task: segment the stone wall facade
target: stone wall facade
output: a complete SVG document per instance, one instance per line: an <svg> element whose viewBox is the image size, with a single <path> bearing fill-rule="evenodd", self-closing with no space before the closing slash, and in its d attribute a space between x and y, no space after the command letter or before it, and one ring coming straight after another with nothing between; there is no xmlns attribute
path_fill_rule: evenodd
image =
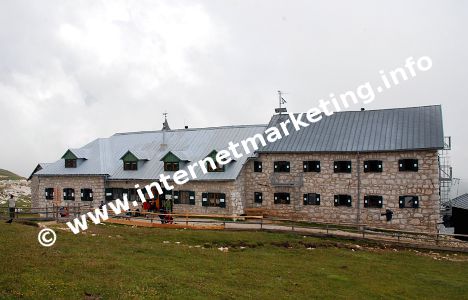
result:
<svg viewBox="0 0 468 300"><path fill-rule="evenodd" d="M404 152L370 153L356 154L290 154L260 154L257 160L261 161L263 171L259 173L253 171L253 161L248 162L244 168L242 175L246 183L245 188L245 199L247 207L259 207L268 215L309 221L343 223L354 223L358 222L372 226L405 230L426 231L435 232L439 218L439 176L438 155L437 151L412 151ZM418 159L419 168L418 172L399 172L398 160L405 158ZM419 208L399 208L399 196L414 195L419 197L420 203ZM383 196L383 208L364 208L364 195L376 195ZM381 160L383 164L383 173L364 173L364 160ZM338 160L352 161L352 173L334 173L334 163ZM338 194L346 194L352 196L352 203L351 207L342 206L334 207L334 196ZM320 193L321 205L303 205L303 197L305 193ZM290 161L290 173L273 173L273 167L274 161ZM278 192L286 192L291 194L291 204L274 204L273 195ZM303 162L316 160L321 162L321 171L317 173L303 171ZM254 202L254 192L263 192L263 200L261 204ZM303 182L290 187L278 186L278 182L290 182ZM393 211L393 217L392 221L386 221L385 212L387 208ZM358 191L358 165L360 169L360 191Z"/></svg>
<svg viewBox="0 0 468 300"><path fill-rule="evenodd" d="M417 151L370 153L354 154L327 153L293 154L260 154L256 160L262 161L262 172L253 172L253 160L247 161L237 179L229 181L190 181L182 186L176 186L174 190L195 191L195 205L183 204L174 204L173 213L222 214L243 214L246 208L260 208L268 215L308 221L342 223L359 223L377 227L431 232L435 232L439 218L439 179L438 152L434 151ZM40 176L34 175L31 180L32 200L33 207L43 207L54 204L64 206L79 203L97 207L105 198L105 188L134 188L137 183L142 188L151 180L108 180L103 176ZM226 193L226 208L202 206L202 193ZM399 172L398 160L404 158L419 159L419 172ZM419 208L399 208L399 196L414 195L419 197L420 203ZM383 164L383 173L365 173L363 166L365 160L381 160ZM383 208L364 208L364 195L378 195L383 197ZM352 162L352 173L334 173L333 164L337 160L348 160ZM319 173L303 172L303 161L319 160L322 168ZM334 207L334 197L338 193L352 196L351 207L342 206ZM320 205L303 205L303 196L306 192L320 194L321 201ZM290 161L290 173L273 173L274 161ZM274 204L273 195L278 192L290 192L291 200L290 204ZM81 201L80 192L81 188L91 188L93 192L93 202ZM62 192L63 188L73 188L75 192L75 201L64 201ZM45 188L55 188L56 192L54 200L45 200ZM254 192L262 192L262 203L254 203ZM393 211L392 221L386 221L384 214L387 208ZM282 183L300 182L292 186L278 186ZM358 166L360 170L360 180L358 180Z"/></svg>
<svg viewBox="0 0 468 300"><path fill-rule="evenodd" d="M57 205L60 206L77 205L75 204L88 205L96 207L104 200L105 177L101 176L42 176L34 175L31 180L32 204L32 208L43 208L47 206ZM93 189L93 201L81 201L81 189L86 188ZM63 200L63 188L74 188L75 200ZM54 188L55 192L54 195L54 199L48 200L45 196L45 188Z"/></svg>

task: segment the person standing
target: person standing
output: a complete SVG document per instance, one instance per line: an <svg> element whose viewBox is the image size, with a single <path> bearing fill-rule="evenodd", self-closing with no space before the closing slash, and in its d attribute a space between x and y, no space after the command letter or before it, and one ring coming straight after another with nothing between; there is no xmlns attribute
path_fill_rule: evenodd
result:
<svg viewBox="0 0 468 300"><path fill-rule="evenodd" d="M12 220L15 216L16 202L13 195L11 193L10 195L10 199L8 201L9 207L9 211L10 217Z"/></svg>

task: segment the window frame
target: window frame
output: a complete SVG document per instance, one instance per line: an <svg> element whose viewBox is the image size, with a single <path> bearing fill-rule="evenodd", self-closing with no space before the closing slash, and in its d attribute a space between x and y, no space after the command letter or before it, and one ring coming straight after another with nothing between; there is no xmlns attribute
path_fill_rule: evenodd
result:
<svg viewBox="0 0 468 300"><path fill-rule="evenodd" d="M352 173L352 161L350 160L336 160L338 161L334 161L334 173L343 173L347 174Z"/></svg>
<svg viewBox="0 0 468 300"><path fill-rule="evenodd" d="M55 189L53 188L45 188L44 193L46 201L47 200L54 200L55 194Z"/></svg>
<svg viewBox="0 0 468 300"><path fill-rule="evenodd" d="M399 208L413 208L413 209L421 207L420 206L420 197L416 195L401 195L403 196L399 196ZM408 197L412 197L413 202L411 206L407 206L407 203L405 198L407 198Z"/></svg>
<svg viewBox="0 0 468 300"><path fill-rule="evenodd" d="M334 206L337 207L352 207L352 196L347 194L337 194L335 195L334 196Z"/></svg>
<svg viewBox="0 0 468 300"><path fill-rule="evenodd" d="M226 195L225 193L213 192L204 192L206 193L202 193L202 206L209 207L214 207L225 208L226 206ZM212 205L211 200L212 199L214 199L215 205ZM219 200L218 204L215 200Z"/></svg>
<svg viewBox="0 0 468 300"><path fill-rule="evenodd" d="M262 161L256 160L254 160L253 164L253 168L254 172L259 173L263 172L262 163Z"/></svg>
<svg viewBox="0 0 468 300"><path fill-rule="evenodd" d="M303 194L303 205L320 205L320 194L316 193L305 193L307 194Z"/></svg>
<svg viewBox="0 0 468 300"><path fill-rule="evenodd" d="M274 173L290 173L291 170L290 165L290 161L286 161L283 160L279 161L274 161Z"/></svg>
<svg viewBox="0 0 468 300"><path fill-rule="evenodd" d="M320 161L313 160L311 161L303 161L303 172L310 173L320 173L321 171L321 166Z"/></svg>
<svg viewBox="0 0 468 300"><path fill-rule="evenodd" d="M63 191L63 200L68 201L75 201L75 193L73 188L64 188Z"/></svg>
<svg viewBox="0 0 468 300"><path fill-rule="evenodd" d="M290 193L284 192L277 192L279 193L274 193L274 204L290 205L291 203L291 198Z"/></svg>
<svg viewBox="0 0 468 300"><path fill-rule="evenodd" d="M93 201L93 190L90 188L82 188L81 191L81 201Z"/></svg>
<svg viewBox="0 0 468 300"><path fill-rule="evenodd" d="M70 158L66 158L65 161L65 168L76 168L77 166L77 159Z"/></svg>
<svg viewBox="0 0 468 300"><path fill-rule="evenodd" d="M164 171L169 172L174 172L179 171L180 167L180 166L179 162L164 162Z"/></svg>
<svg viewBox="0 0 468 300"><path fill-rule="evenodd" d="M401 172L418 172L419 170L419 159L407 158L402 158L404 159L399 159L398 164L400 173Z"/></svg>
<svg viewBox="0 0 468 300"><path fill-rule="evenodd" d="M138 169L138 161L124 161L123 164L123 170L126 171L137 171Z"/></svg>
<svg viewBox="0 0 468 300"><path fill-rule="evenodd" d="M191 205L195 205L195 191L183 190L179 190L181 191L174 191L173 197L174 199L174 204ZM182 202L181 200L182 198L182 193L187 195L187 201Z"/></svg>
<svg viewBox="0 0 468 300"><path fill-rule="evenodd" d="M365 195L364 198L364 208L383 208L383 196L377 195ZM376 205L374 202L374 201L378 203Z"/></svg>
<svg viewBox="0 0 468 300"><path fill-rule="evenodd" d="M263 203L263 193L261 192L254 192L254 203L261 204Z"/></svg>
<svg viewBox="0 0 468 300"><path fill-rule="evenodd" d="M365 160L364 163L364 173L382 173L383 171L383 161L379 160Z"/></svg>

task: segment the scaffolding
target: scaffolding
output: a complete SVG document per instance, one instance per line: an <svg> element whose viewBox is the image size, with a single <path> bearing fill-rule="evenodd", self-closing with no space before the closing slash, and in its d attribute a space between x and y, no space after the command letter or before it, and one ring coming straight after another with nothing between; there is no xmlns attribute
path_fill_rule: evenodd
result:
<svg viewBox="0 0 468 300"><path fill-rule="evenodd" d="M444 138L444 148L439 151L439 184L440 206L441 210L445 210L447 205L450 203L451 190L453 183L452 169L450 157L449 152L451 149L451 138L452 137L448 136Z"/></svg>

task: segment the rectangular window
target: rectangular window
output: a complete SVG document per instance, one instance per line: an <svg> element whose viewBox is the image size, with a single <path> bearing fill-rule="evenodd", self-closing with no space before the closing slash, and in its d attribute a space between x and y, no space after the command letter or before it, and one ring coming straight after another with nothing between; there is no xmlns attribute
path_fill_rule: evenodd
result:
<svg viewBox="0 0 468 300"><path fill-rule="evenodd" d="M254 192L254 202L257 203L262 203L263 199L263 197L262 192Z"/></svg>
<svg viewBox="0 0 468 300"><path fill-rule="evenodd" d="M93 193L92 189L86 188L85 189L81 189L81 200L84 201L93 201Z"/></svg>
<svg viewBox="0 0 468 300"><path fill-rule="evenodd" d="M180 204L195 205L195 192L193 191L174 191L174 204Z"/></svg>
<svg viewBox="0 0 468 300"><path fill-rule="evenodd" d="M127 195L129 201L134 201L141 202L141 200L137 193L137 190L133 188L129 188L131 189L126 190L128 194Z"/></svg>
<svg viewBox="0 0 468 300"><path fill-rule="evenodd" d="M383 170L383 166L382 161L378 160L368 160L364 161L364 172L382 172Z"/></svg>
<svg viewBox="0 0 468 300"><path fill-rule="evenodd" d="M417 196L408 195L406 196L400 196L399 199L399 207L402 208L419 208L419 197Z"/></svg>
<svg viewBox="0 0 468 300"><path fill-rule="evenodd" d="M179 162L164 162L164 171L178 171L179 169Z"/></svg>
<svg viewBox="0 0 468 300"><path fill-rule="evenodd" d="M274 164L274 172L290 172L290 162L288 161L275 161Z"/></svg>
<svg viewBox="0 0 468 300"><path fill-rule="evenodd" d="M76 168L77 164L77 160L75 159L65 159L65 168Z"/></svg>
<svg viewBox="0 0 468 300"><path fill-rule="evenodd" d="M54 188L45 188L45 199L48 200L53 200L54 198Z"/></svg>
<svg viewBox="0 0 468 300"><path fill-rule="evenodd" d="M335 161L334 164L334 173L351 173L351 161Z"/></svg>
<svg viewBox="0 0 468 300"><path fill-rule="evenodd" d="M303 204L306 205L320 205L320 194L313 193L303 194Z"/></svg>
<svg viewBox="0 0 468 300"><path fill-rule="evenodd" d="M274 193L274 204L290 204L290 193Z"/></svg>
<svg viewBox="0 0 468 300"><path fill-rule="evenodd" d="M303 164L303 171L306 172L320 172L320 161L304 161Z"/></svg>
<svg viewBox="0 0 468 300"><path fill-rule="evenodd" d="M137 162L135 161L131 162L133 161L127 161L125 162L124 163L124 170L132 170L130 171L136 170L138 169Z"/></svg>
<svg viewBox="0 0 468 300"><path fill-rule="evenodd" d="M352 205L352 199L350 195L335 195L334 198L334 206L344 206L351 207Z"/></svg>
<svg viewBox="0 0 468 300"><path fill-rule="evenodd" d="M63 199L65 200L69 200L74 201L75 199L74 189L70 188L66 188L64 189L63 190Z"/></svg>
<svg viewBox="0 0 468 300"><path fill-rule="evenodd" d="M365 196L364 197L364 207L367 208L382 208L383 206L383 197L381 196L371 195L367 195Z"/></svg>
<svg viewBox="0 0 468 300"><path fill-rule="evenodd" d="M124 192L124 189L122 188L106 188L105 191L105 200L108 201L112 201L118 199L122 200ZM145 191L144 189L141 191ZM125 192L128 193L128 191ZM128 197L128 194L127 195Z"/></svg>
<svg viewBox="0 0 468 300"><path fill-rule="evenodd" d="M418 160L416 159L400 159L399 162L399 171L418 172Z"/></svg>
<svg viewBox="0 0 468 300"><path fill-rule="evenodd" d="M202 206L217 207L222 207L222 208L226 207L226 195L223 193L202 193Z"/></svg>
<svg viewBox="0 0 468 300"><path fill-rule="evenodd" d="M213 169L210 163L208 162L207 161L206 167L208 172L224 172L224 167L226 166L219 164L215 159L214 161L216 166L217 167Z"/></svg>
<svg viewBox="0 0 468 300"><path fill-rule="evenodd" d="M262 172L262 162L260 161L254 161L254 172Z"/></svg>

